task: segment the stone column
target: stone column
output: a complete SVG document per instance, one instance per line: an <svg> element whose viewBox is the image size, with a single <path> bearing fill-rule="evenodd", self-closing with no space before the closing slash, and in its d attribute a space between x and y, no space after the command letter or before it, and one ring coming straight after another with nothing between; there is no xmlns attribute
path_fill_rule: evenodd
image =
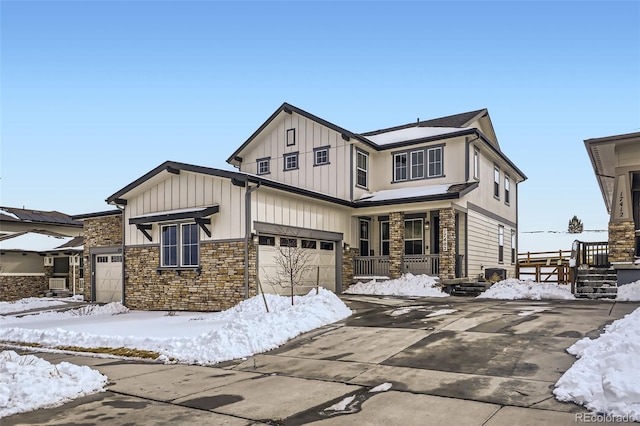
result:
<svg viewBox="0 0 640 426"><path fill-rule="evenodd" d="M336 250L343 249L342 262L342 290L343 292L348 289L353 282L354 270L354 258L356 255L357 250L353 249L350 247L346 248L337 246Z"/></svg>
<svg viewBox="0 0 640 426"><path fill-rule="evenodd" d="M609 241L608 240L609 248L608 259L610 263L617 262L634 262L635 256L635 227L633 221L618 221L616 222L610 222L608 227Z"/></svg>
<svg viewBox="0 0 640 426"><path fill-rule="evenodd" d="M404 212L392 212L389 216L390 247L389 250L389 274L391 279L399 278L402 274L402 265L403 261L402 258L404 254L404 232L405 234Z"/></svg>
<svg viewBox="0 0 640 426"><path fill-rule="evenodd" d="M440 242L440 260L439 267L441 280L446 279L451 279L455 278L455 253L456 239L457 237L455 227L455 211L451 208L448 208L439 210L440 230L439 240Z"/></svg>

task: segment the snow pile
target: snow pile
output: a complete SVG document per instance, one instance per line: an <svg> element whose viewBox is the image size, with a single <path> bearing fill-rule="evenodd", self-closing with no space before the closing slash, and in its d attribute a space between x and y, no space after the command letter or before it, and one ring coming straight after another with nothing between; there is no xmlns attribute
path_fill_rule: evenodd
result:
<svg viewBox="0 0 640 426"><path fill-rule="evenodd" d="M618 301L640 301L640 280L635 282L618 286L617 294L616 299Z"/></svg>
<svg viewBox="0 0 640 426"><path fill-rule="evenodd" d="M606 327L604 333L596 339L583 338L567 349L569 353L579 358L573 365L556 383L554 393L559 401L568 401L583 405L592 411L618 417L618 421L640 421L640 308L630 314Z"/></svg>
<svg viewBox="0 0 640 426"><path fill-rule="evenodd" d="M79 366L65 362L53 365L42 359L32 355L26 355L22 356L13 351L2 351L0 355L0 418L40 408L58 406L73 399L90 394L104 391L104 387L108 378L97 371L85 366Z"/></svg>
<svg viewBox="0 0 640 426"><path fill-rule="evenodd" d="M397 279L381 281L379 282L375 279L367 283L359 282L349 287L344 293L351 294L384 295L407 296L434 297L446 297L450 295L444 293L438 285L438 278L427 275L415 275L408 273Z"/></svg>
<svg viewBox="0 0 640 426"><path fill-rule="evenodd" d="M352 311L333 293L321 287L317 295L315 289L305 296L297 296L292 307L290 298L273 295L265 295L271 312L267 313L261 296L253 297L222 313L203 314L196 316L189 314L195 329L201 332L196 335L185 329L184 316L155 316L144 328L138 325L141 312L130 312L118 302L84 312L80 310L32 315L21 318L6 319L0 331L0 341L38 343L45 347L75 346L91 348L102 347L140 349L159 353L159 361L188 363L206 365L249 356L276 348L297 335L350 316ZM104 329L101 334L86 332L88 324L97 320L102 320L99 326L93 325L92 330ZM113 334L111 323L125 327L119 334ZM149 327L154 327L154 337L150 336Z"/></svg>
<svg viewBox="0 0 640 426"><path fill-rule="evenodd" d="M35 309L59 306L63 306L69 302L78 301L82 300L81 296L74 296L76 297L62 298L43 298L35 297L27 298L12 302L0 302L0 314L9 314L23 311L29 309Z"/></svg>
<svg viewBox="0 0 640 426"><path fill-rule="evenodd" d="M494 284L487 290L476 298L486 298L506 300L527 299L533 300L552 299L575 299L571 292L569 287L559 285L551 283L538 283L531 280L522 281L514 278L511 278Z"/></svg>

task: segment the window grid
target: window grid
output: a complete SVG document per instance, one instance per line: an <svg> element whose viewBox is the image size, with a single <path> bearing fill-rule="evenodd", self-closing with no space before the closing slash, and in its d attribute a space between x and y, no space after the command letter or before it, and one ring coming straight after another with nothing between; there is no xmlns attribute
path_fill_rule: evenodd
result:
<svg viewBox="0 0 640 426"><path fill-rule="evenodd" d="M427 176L429 177L442 176L442 147L438 147L436 148L431 148L427 150L428 164Z"/></svg>
<svg viewBox="0 0 640 426"><path fill-rule="evenodd" d="M197 224L193 223L179 224L165 225L161 227L161 267L193 267L199 265L199 228Z"/></svg>
<svg viewBox="0 0 640 426"><path fill-rule="evenodd" d="M504 261L504 226L500 225L498 227L498 259L499 263L503 263Z"/></svg>
<svg viewBox="0 0 640 426"><path fill-rule="evenodd" d="M162 262L161 266L178 266L178 258L177 253L178 249L177 240L177 225L167 225L162 227L161 235L162 241L161 245L162 257Z"/></svg>
<svg viewBox="0 0 640 426"><path fill-rule="evenodd" d="M394 181L403 181L407 179L407 153L401 153L399 154L394 154Z"/></svg>
<svg viewBox="0 0 640 426"><path fill-rule="evenodd" d="M295 153L285 154L284 157L284 171L298 169L298 154L297 152Z"/></svg>
<svg viewBox="0 0 640 426"><path fill-rule="evenodd" d="M198 224L184 224L181 226L182 230L182 239L181 243L182 259L182 266L197 266L199 263L199 259Z"/></svg>
<svg viewBox="0 0 640 426"><path fill-rule="evenodd" d="M423 219L409 219L405 221L405 255L423 254L423 232L424 228L423 223Z"/></svg>
<svg viewBox="0 0 640 426"><path fill-rule="evenodd" d="M424 178L424 151L420 150L421 151L415 151L411 152L411 179L419 179Z"/></svg>
<svg viewBox="0 0 640 426"><path fill-rule="evenodd" d="M368 184L368 154L363 151L357 151L357 159L356 163L357 175L357 186L364 187L362 188L367 188Z"/></svg>
<svg viewBox="0 0 640 426"><path fill-rule="evenodd" d="M499 199L500 191L500 170L498 166L494 166L494 197L498 199Z"/></svg>
<svg viewBox="0 0 640 426"><path fill-rule="evenodd" d="M257 174L260 175L265 174L269 174L270 172L270 158L264 158L262 159L258 159L257 162Z"/></svg>
<svg viewBox="0 0 640 426"><path fill-rule="evenodd" d="M320 148L315 148L314 151L314 165L319 166L317 165L322 165L329 164L329 148L327 147L324 147Z"/></svg>

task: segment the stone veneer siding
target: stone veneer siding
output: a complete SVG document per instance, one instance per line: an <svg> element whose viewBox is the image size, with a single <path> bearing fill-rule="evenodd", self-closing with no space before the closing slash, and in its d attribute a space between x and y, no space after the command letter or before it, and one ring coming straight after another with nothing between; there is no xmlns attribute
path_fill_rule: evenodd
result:
<svg viewBox="0 0 640 426"><path fill-rule="evenodd" d="M405 223L405 216L404 212L392 212L389 216L390 247L389 250L389 278L394 279L398 278L402 275L403 263L404 245Z"/></svg>
<svg viewBox="0 0 640 426"><path fill-rule="evenodd" d="M456 243L455 214L454 210L450 207L445 209L441 209L439 213L440 227L440 234L439 238L440 242L440 255L439 272L440 279L451 279L455 278L455 249ZM444 240L445 231L447 235L447 246L445 251Z"/></svg>
<svg viewBox="0 0 640 426"><path fill-rule="evenodd" d="M200 242L200 274L193 270L178 270L165 269L158 273L160 250L159 246L126 247L125 252L125 305L131 309L148 310L192 311L220 311L230 308L245 299L244 274L244 241L227 241L223 242ZM249 252L249 297L256 295L256 248L250 241Z"/></svg>
<svg viewBox="0 0 640 426"><path fill-rule="evenodd" d="M44 297L48 289L48 282L53 274L53 267L44 267L44 276L0 276L0 300L5 301L15 301L23 298L32 297Z"/></svg>
<svg viewBox="0 0 640 426"><path fill-rule="evenodd" d="M349 288L353 284L354 270L354 259L358 254L358 249L349 248L343 250L343 254L342 259L343 262L342 267L342 290L343 292ZM341 249L338 246L337 249Z"/></svg>
<svg viewBox="0 0 640 426"><path fill-rule="evenodd" d="M635 258L635 226L633 221L622 221L618 222L610 222L608 229L609 236L608 240L609 250L608 258L609 262L634 262Z"/></svg>
<svg viewBox="0 0 640 426"><path fill-rule="evenodd" d="M91 289L91 276L92 278L90 251L93 248L115 246L122 246L123 240L122 215L117 214L115 215L85 219L83 222L84 226L84 269L83 276L85 280L84 291L84 300L88 301L92 300Z"/></svg>

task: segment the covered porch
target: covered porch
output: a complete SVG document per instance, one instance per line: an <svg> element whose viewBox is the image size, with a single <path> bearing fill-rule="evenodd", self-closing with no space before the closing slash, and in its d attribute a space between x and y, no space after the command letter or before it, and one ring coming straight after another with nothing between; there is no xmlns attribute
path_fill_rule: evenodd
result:
<svg viewBox="0 0 640 426"><path fill-rule="evenodd" d="M424 274L435 276L445 279L463 278L467 276L467 269L465 261L466 247L466 214L451 207L447 207L416 212L391 212L385 215L357 217L358 234L358 247L353 249L356 253L353 259L353 279L387 278L391 279L398 278L403 274L410 273L415 275Z"/></svg>

